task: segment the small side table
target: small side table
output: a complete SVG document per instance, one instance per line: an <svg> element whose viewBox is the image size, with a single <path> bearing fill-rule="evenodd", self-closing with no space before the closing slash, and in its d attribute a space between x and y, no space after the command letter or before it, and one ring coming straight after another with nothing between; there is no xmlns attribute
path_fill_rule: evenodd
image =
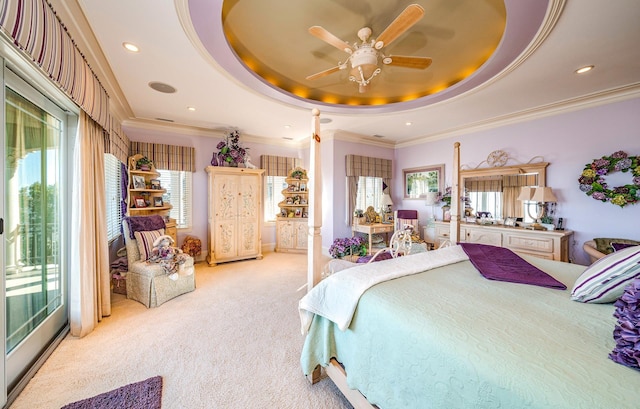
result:
<svg viewBox="0 0 640 409"><path fill-rule="evenodd" d="M394 229L394 224L378 223L373 223L371 224L356 224L352 225L352 237L356 232L367 233L369 240L368 253L372 255L372 235L378 233L386 233L386 243L388 246L389 238L389 233L393 233Z"/></svg>

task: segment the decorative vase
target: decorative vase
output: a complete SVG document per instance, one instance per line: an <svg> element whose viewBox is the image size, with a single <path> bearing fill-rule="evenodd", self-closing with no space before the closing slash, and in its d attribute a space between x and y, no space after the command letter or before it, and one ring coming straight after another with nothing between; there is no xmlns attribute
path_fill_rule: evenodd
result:
<svg viewBox="0 0 640 409"><path fill-rule="evenodd" d="M211 165L214 166L218 166L218 158L217 160L218 154L214 152L211 161Z"/></svg>

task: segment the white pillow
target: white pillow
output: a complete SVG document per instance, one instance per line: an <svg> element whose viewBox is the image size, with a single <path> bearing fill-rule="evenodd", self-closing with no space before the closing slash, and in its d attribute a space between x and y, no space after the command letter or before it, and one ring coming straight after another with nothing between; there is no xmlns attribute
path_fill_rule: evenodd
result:
<svg viewBox="0 0 640 409"><path fill-rule="evenodd" d="M151 254L153 248L153 244L157 238L164 235L164 229L158 229L160 230L144 231L138 231L134 232L134 237L135 237L140 254L140 259L144 261L148 260Z"/></svg>
<svg viewBox="0 0 640 409"><path fill-rule="evenodd" d="M610 254L598 260L584 271L577 280L572 291L571 296L571 300L587 303L609 303L614 302L622 295L627 284L635 278L640 276L640 246L634 246Z"/></svg>

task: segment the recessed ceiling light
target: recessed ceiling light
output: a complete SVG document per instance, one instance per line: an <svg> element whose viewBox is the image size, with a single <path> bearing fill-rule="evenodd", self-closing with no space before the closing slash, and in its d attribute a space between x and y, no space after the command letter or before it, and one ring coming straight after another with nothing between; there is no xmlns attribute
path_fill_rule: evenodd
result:
<svg viewBox="0 0 640 409"><path fill-rule="evenodd" d="M290 129L291 127L291 125L284 125L285 130L286 129Z"/></svg>
<svg viewBox="0 0 640 409"><path fill-rule="evenodd" d="M122 42L123 47L129 51L136 53L139 52L139 48L134 44L128 42L124 42L123 44Z"/></svg>
<svg viewBox="0 0 640 409"><path fill-rule="evenodd" d="M586 73L594 68L594 65L589 65L580 68L575 71L575 73L580 74Z"/></svg>
<svg viewBox="0 0 640 409"><path fill-rule="evenodd" d="M192 106L188 106L187 109L187 110L192 111L196 111L196 108Z"/></svg>
<svg viewBox="0 0 640 409"><path fill-rule="evenodd" d="M411 126L412 124L412 122L405 122L406 127L407 126Z"/></svg>
<svg viewBox="0 0 640 409"><path fill-rule="evenodd" d="M167 84L159 82L150 82L148 85L153 89L159 92L166 93L175 93L177 90L173 87Z"/></svg>
<svg viewBox="0 0 640 409"><path fill-rule="evenodd" d="M319 122L322 124L332 123L332 119L330 118L321 118Z"/></svg>

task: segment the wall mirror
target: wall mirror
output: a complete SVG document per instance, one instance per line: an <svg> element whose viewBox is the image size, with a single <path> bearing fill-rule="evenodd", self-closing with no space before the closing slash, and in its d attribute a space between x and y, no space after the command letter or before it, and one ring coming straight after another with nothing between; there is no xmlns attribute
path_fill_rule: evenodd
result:
<svg viewBox="0 0 640 409"><path fill-rule="evenodd" d="M518 165L464 170L460 171L461 184L470 200L470 204L473 214L480 212L487 212L495 219L504 219L508 217L524 217L522 202L516 200L523 186L546 186L546 169L549 164L548 162L540 162Z"/></svg>

